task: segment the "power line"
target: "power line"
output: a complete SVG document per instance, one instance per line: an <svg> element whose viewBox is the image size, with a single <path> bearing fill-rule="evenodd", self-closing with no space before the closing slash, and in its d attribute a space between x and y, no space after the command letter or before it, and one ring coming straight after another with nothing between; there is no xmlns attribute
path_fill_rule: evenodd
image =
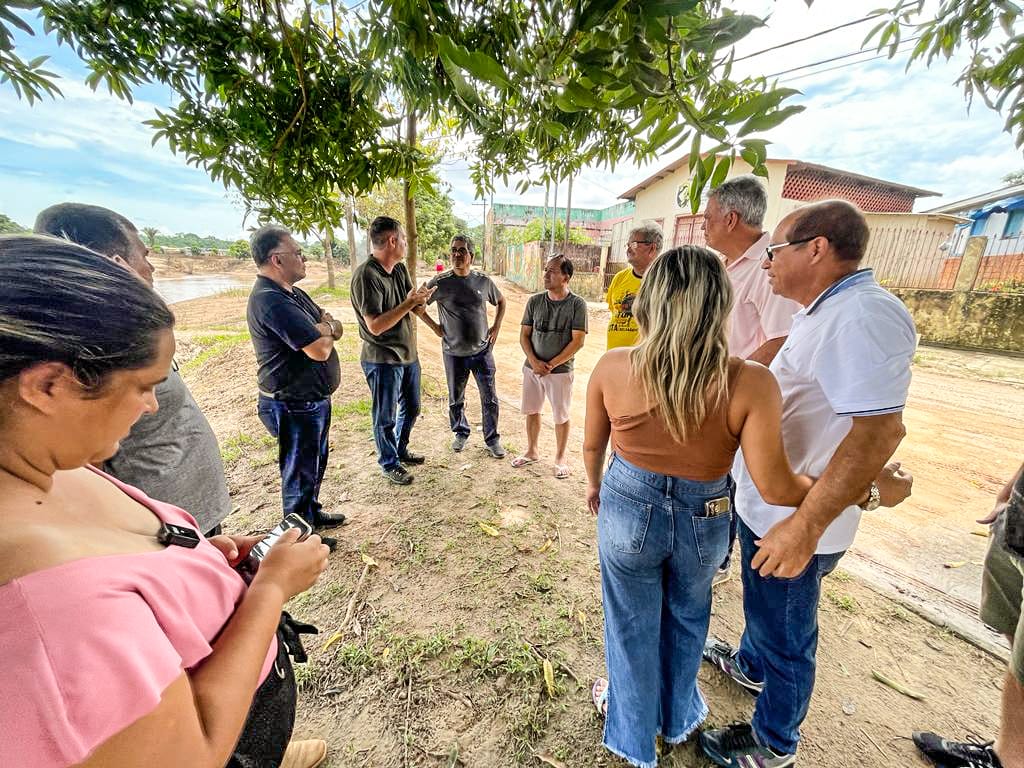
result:
<svg viewBox="0 0 1024 768"><path fill-rule="evenodd" d="M879 17L873 13L861 18L851 21L796 39L754 52L739 58L734 59L734 63L742 61L776 50L819 37L837 30L856 25Z"/></svg>
<svg viewBox="0 0 1024 768"><path fill-rule="evenodd" d="M821 74L848 67L862 64L879 59L890 58L890 54L886 53L873 56L869 58L845 63L835 66L785 79L783 82L789 82ZM898 53L905 53L912 48L908 47L902 50L896 52Z"/></svg>
<svg viewBox="0 0 1024 768"><path fill-rule="evenodd" d="M853 52L807 64L770 74L765 76L768 79L798 71L837 61L870 52L871 51L859 50ZM920 39L920 35L901 41L901 45L904 43L911 43ZM869 61L877 58L886 57L890 54L881 54L862 61ZM861 62L851 62L848 64L855 64Z"/></svg>

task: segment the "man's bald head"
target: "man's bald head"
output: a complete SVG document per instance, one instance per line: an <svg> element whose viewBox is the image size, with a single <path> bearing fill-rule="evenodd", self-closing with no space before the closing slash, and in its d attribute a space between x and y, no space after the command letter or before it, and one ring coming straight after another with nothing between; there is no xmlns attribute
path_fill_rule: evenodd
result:
<svg viewBox="0 0 1024 768"><path fill-rule="evenodd" d="M802 207L785 217L789 223L788 241L796 241L818 237L823 237L827 239L837 259L844 261L860 262L864 258L870 234L867 223L861 211L854 205L844 200L826 200Z"/></svg>

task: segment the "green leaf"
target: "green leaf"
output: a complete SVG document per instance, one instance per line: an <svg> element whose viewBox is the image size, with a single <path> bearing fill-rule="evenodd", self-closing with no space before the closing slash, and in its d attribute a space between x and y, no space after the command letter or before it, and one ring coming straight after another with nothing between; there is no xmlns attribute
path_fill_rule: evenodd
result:
<svg viewBox="0 0 1024 768"><path fill-rule="evenodd" d="M757 132L766 131L777 126L790 117L803 111L805 107L801 105L792 105L768 114L755 115L755 116L746 121L738 133L739 136L744 136L750 133Z"/></svg>
<svg viewBox="0 0 1024 768"><path fill-rule="evenodd" d="M565 87L565 95L571 102L579 107L589 109L602 109L607 107L607 104L596 97L592 91L586 89L575 82L569 82Z"/></svg>
<svg viewBox="0 0 1024 768"><path fill-rule="evenodd" d="M553 138L558 139L563 135L567 127L561 123L554 121L547 120L543 122L543 127L546 133Z"/></svg>
<svg viewBox="0 0 1024 768"><path fill-rule="evenodd" d="M699 0L646 0L643 4L643 11L645 15L656 17L674 17L688 12L699 6Z"/></svg>
<svg viewBox="0 0 1024 768"><path fill-rule="evenodd" d="M475 77L501 88L511 88L512 84L501 65L487 53L479 50L470 51L454 42L451 38L443 36L437 36L438 50L442 58L467 71Z"/></svg>
<svg viewBox="0 0 1024 768"><path fill-rule="evenodd" d="M712 189L716 188L724 181L727 176L732 164L732 160L731 156L722 156L719 160L710 179L710 185Z"/></svg>

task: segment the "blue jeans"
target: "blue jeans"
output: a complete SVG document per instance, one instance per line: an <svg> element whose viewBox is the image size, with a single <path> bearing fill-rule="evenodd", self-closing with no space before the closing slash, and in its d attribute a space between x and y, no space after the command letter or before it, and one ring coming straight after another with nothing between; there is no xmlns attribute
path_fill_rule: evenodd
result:
<svg viewBox="0 0 1024 768"><path fill-rule="evenodd" d="M489 347L483 351L473 355L461 357L443 353L448 390L450 426L454 434L468 437L471 432L470 426L465 416L465 389L470 373L474 376L480 396L484 439L486 444L491 445L499 442L498 423L499 406L495 385L495 377L496 369L491 349Z"/></svg>
<svg viewBox="0 0 1024 768"><path fill-rule="evenodd" d="M318 497L328 460L328 437L331 420L331 402L329 398L315 401L279 401L260 394L257 413L269 434L278 439L279 467L282 483L281 489L284 515L295 513L314 525L322 509Z"/></svg>
<svg viewBox="0 0 1024 768"><path fill-rule="evenodd" d="M420 390L421 386L420 365L418 361L409 364L361 363L371 393L373 429L379 464L385 471L399 466L401 457L406 455L411 432L420 411Z"/></svg>
<svg viewBox="0 0 1024 768"><path fill-rule="evenodd" d="M741 641L737 661L741 669L751 680L765 683L764 691L758 696L752 723L755 732L762 743L779 753L796 754L799 737L799 728L806 716L815 681L818 628L817 615L822 579L836 568L845 552L828 555L815 555L803 573L792 579L763 577L749 566L758 549L754 542L758 538L741 520L739 526L741 549L743 598L746 626Z"/></svg>
<svg viewBox="0 0 1024 768"><path fill-rule="evenodd" d="M635 765L650 768L656 765L655 738L660 733L669 744L685 741L707 716L708 709L696 683L710 619L712 579L728 548L729 513L705 518L705 501L729 495L728 476L704 483L648 472L614 456L602 483L597 527L605 624L605 649L609 684L608 708L603 745Z"/></svg>

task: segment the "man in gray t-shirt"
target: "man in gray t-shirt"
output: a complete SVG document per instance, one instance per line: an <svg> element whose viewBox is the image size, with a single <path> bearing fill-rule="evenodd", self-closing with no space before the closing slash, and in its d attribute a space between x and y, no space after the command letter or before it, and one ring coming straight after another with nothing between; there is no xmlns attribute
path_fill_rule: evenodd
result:
<svg viewBox="0 0 1024 768"><path fill-rule="evenodd" d="M103 469L124 483L137 487L151 497L180 507L196 518L200 530L210 536L219 532L221 523L232 509L217 438L179 374L175 365L155 391L159 409L140 418L121 442L117 454L104 463ZM35 225L35 232L64 238L93 249L132 271L142 280L153 286L153 268L147 259L148 251L134 225L123 216L104 208L82 204L66 203L53 206L39 213Z"/></svg>
<svg viewBox="0 0 1024 768"><path fill-rule="evenodd" d="M521 325L520 343L526 357L523 373L522 410L526 417L528 449L512 461L513 467L520 467L537 461L542 408L545 398L551 403L556 438L555 477L563 480L572 473L565 459L570 427L569 421L572 395L574 354L583 346L588 327L586 301L569 290L568 284L573 274L573 263L565 256L556 254L547 261L544 270L545 291L531 296L527 303Z"/></svg>
<svg viewBox="0 0 1024 768"><path fill-rule="evenodd" d="M441 273L428 283L427 289L436 289L427 304L438 303L440 325L426 314L420 316L442 340L443 356L448 387L450 426L454 435L452 449L457 453L463 451L471 430L465 415L465 389L470 373L474 375L480 395L485 446L492 457L501 458L505 456L498 431L498 401L495 388L495 365L492 352L505 313L506 301L491 278L480 272L472 270L473 244L469 238L460 234L451 240L452 270ZM494 325L488 326L487 303L497 306Z"/></svg>

